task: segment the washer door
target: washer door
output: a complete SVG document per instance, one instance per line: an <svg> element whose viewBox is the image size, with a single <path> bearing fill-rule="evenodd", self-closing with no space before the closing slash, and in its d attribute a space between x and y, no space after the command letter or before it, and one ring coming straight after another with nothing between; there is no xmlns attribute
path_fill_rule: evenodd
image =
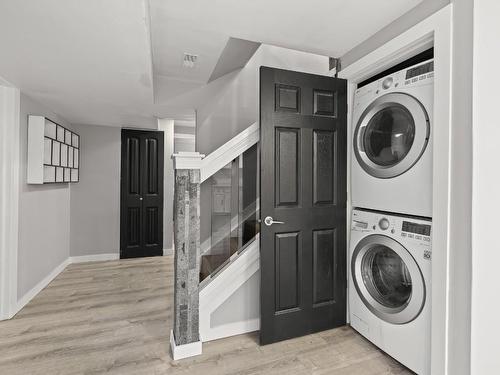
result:
<svg viewBox="0 0 500 375"><path fill-rule="evenodd" d="M424 108L418 100L409 95L401 93L390 93L381 96L371 103L361 116L356 126L354 137L354 152L359 163L364 170L371 175L378 178L391 178L402 174L408 170L419 160L427 145L430 132L429 118Z"/></svg>
<svg viewBox="0 0 500 375"><path fill-rule="evenodd" d="M391 324L404 324L412 321L420 314L425 302L425 284L419 267L412 255L399 243L391 238L381 235L370 235L361 240L353 252L351 263L352 277L358 294L368 309L381 319Z"/></svg>

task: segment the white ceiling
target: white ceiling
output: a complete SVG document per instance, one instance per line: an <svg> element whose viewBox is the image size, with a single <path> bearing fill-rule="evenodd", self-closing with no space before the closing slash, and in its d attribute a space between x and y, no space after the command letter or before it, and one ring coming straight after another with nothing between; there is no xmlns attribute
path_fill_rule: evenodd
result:
<svg viewBox="0 0 500 375"><path fill-rule="evenodd" d="M121 126L155 127L154 115L177 117L191 113L193 108L178 98L207 84L220 58L235 55L227 52L221 57L230 37L271 44L331 56L340 56L418 4L419 0L196 0L0 0L0 76L11 82L73 123L82 123ZM198 55L197 65L193 68L182 67L182 61L184 52ZM223 61L221 64L230 66L231 62Z"/></svg>
<svg viewBox="0 0 500 375"><path fill-rule="evenodd" d="M151 0L151 8L164 23L173 23L180 28L174 29L174 35L182 37L182 30L192 28L202 32L196 37L206 42L201 36L228 35L239 38L330 56L340 56L418 4L423 0L250 0Z"/></svg>
<svg viewBox="0 0 500 375"><path fill-rule="evenodd" d="M144 1L127 0L0 0L0 75L72 122L77 123L154 126L154 122L147 108L153 100L149 34L146 25Z"/></svg>

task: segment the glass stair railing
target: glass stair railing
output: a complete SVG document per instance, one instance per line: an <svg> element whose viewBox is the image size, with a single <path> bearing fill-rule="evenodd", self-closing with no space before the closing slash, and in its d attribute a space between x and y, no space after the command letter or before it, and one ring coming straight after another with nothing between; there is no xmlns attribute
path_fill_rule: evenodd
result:
<svg viewBox="0 0 500 375"><path fill-rule="evenodd" d="M258 171L259 159L258 144L255 144L203 182L201 186L201 195L207 199L210 195L210 206L206 205L202 207L201 220L202 233L206 233L206 237L201 242L210 244L202 250L200 262L200 283L205 284L246 249L247 245L253 241L256 235L260 232L259 215L259 190Z"/></svg>

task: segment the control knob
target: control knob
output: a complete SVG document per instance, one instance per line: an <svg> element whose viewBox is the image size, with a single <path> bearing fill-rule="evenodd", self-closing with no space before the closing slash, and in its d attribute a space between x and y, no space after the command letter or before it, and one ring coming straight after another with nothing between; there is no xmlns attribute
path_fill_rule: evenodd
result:
<svg viewBox="0 0 500 375"><path fill-rule="evenodd" d="M384 80L382 83L382 87L385 89L387 89L391 87L393 82L393 78L391 77L389 77L385 79Z"/></svg>
<svg viewBox="0 0 500 375"><path fill-rule="evenodd" d="M389 228L390 224L388 219L386 218L382 218L381 220L380 218L379 225L380 229L385 230L387 230Z"/></svg>

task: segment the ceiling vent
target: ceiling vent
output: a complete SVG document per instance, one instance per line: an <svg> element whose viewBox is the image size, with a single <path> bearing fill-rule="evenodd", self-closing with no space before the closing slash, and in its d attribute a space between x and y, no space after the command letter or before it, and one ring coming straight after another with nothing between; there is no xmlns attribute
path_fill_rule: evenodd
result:
<svg viewBox="0 0 500 375"><path fill-rule="evenodd" d="M184 67L193 68L195 65L197 61L198 57L198 55L191 54L187 53L184 53L183 64Z"/></svg>

